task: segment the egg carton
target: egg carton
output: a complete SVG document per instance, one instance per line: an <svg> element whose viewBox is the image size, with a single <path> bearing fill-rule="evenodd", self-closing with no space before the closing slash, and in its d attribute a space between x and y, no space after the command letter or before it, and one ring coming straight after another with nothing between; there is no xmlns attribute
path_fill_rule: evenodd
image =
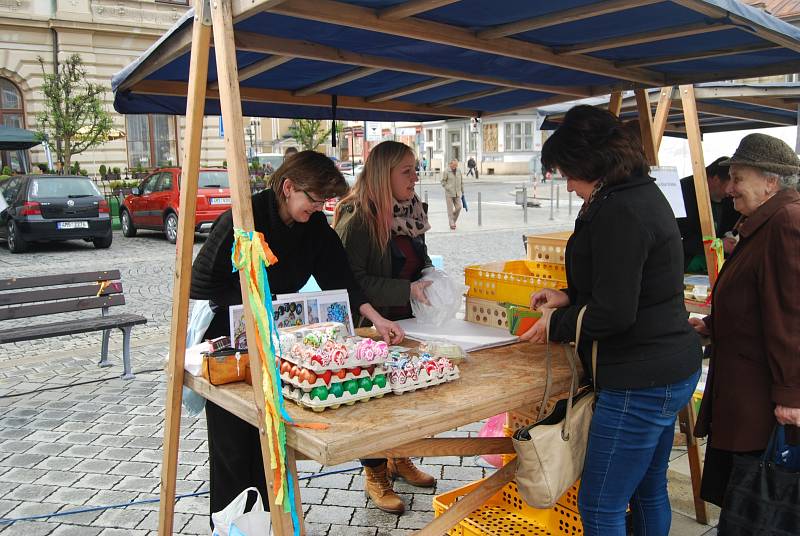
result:
<svg viewBox="0 0 800 536"><path fill-rule="evenodd" d="M389 385L393 393L398 395L403 393L417 390L452 381L457 380L460 376L458 367L454 364L453 369L440 373L437 371L428 372L424 370L419 371L416 379L408 378L403 370L397 369L390 371L388 375Z"/></svg>
<svg viewBox="0 0 800 536"><path fill-rule="evenodd" d="M322 373L328 370L335 371L342 369L349 369L357 367L367 367L375 365L381 365L387 362L388 356L374 358L371 362L356 358L353 354L348 355L343 364L339 365L332 363L326 366L315 363L308 363L296 358L287 351L279 355L280 358L299 366L313 371L316 373Z"/></svg>
<svg viewBox="0 0 800 536"><path fill-rule="evenodd" d="M289 385L283 385L282 390L284 398L290 399L303 407L319 412L329 409L336 409L343 405L352 405L360 401L365 402L370 399L375 398L380 398L391 391L388 381L385 387L374 386L370 391L365 392L361 388L354 396L346 391L340 397L334 397L329 394L326 400L312 399L310 395L311 394L295 388Z"/></svg>
<svg viewBox="0 0 800 536"><path fill-rule="evenodd" d="M366 368L362 368L358 376L348 371L343 378L337 376L330 370L325 371L322 375L318 376L316 381L312 384L307 381L299 381L296 377L292 377L287 373L281 373L281 378L284 384L288 384L305 391L310 392L314 387L324 386L328 387L335 383L343 383L349 380L357 380L367 377L373 379L379 375L387 375L387 370L381 365L376 366L371 374ZM325 381L324 376L330 374L328 383Z"/></svg>

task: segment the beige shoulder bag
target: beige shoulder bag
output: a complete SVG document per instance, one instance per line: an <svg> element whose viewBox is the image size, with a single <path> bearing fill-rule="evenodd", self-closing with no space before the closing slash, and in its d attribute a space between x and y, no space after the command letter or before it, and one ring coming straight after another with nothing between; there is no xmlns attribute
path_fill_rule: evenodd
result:
<svg viewBox="0 0 800 536"><path fill-rule="evenodd" d="M569 399L559 401L551 413L543 418L552 385L551 356L549 342L549 324L547 328L547 356L546 360L547 376L546 385L537 422L516 431L512 439L518 460L516 479L521 497L529 505L541 509L553 507L561 496L579 479L582 472L593 410L594 394L592 390L576 393L579 382L577 368L579 343L583 317L586 310L585 305L578 314L575 348L564 352L569 362L572 375ZM596 379L597 340L592 344L592 378Z"/></svg>

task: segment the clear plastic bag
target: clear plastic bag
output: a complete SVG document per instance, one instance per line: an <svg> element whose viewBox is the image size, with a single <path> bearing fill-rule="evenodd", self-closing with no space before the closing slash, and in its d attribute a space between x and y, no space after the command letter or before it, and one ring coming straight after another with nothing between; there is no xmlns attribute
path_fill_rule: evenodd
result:
<svg viewBox="0 0 800 536"><path fill-rule="evenodd" d="M443 271L429 268L423 271L423 276L420 280L433 282L425 289L425 293L431 305L420 302L412 297L410 301L413 314L417 321L429 325L440 326L454 317L461 307L464 293L469 288L462 284L458 284Z"/></svg>

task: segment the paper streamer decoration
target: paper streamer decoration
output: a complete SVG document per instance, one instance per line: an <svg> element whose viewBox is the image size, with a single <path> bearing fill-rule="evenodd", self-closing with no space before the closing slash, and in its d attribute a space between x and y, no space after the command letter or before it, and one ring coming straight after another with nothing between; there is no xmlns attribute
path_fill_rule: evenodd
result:
<svg viewBox="0 0 800 536"><path fill-rule="evenodd" d="M241 271L246 275L247 287L247 297L257 334L255 345L261 366L262 384L265 400L265 419L264 428L269 443L270 467L273 472L273 491L276 504L283 507L284 512L290 512L295 536L299 536L301 527L295 504L295 497L293 477L286 467L286 437L285 424L295 425L285 410L279 373L276 363L275 346L280 344L274 324L271 295L267 273L267 266L279 262L260 233L235 229L232 255L233 271ZM250 344L250 353L252 357L254 345Z"/></svg>
<svg viewBox="0 0 800 536"><path fill-rule="evenodd" d="M724 254L723 241L717 237L703 236L703 243L710 249L708 250L715 254L715 275L718 276L724 262Z"/></svg>

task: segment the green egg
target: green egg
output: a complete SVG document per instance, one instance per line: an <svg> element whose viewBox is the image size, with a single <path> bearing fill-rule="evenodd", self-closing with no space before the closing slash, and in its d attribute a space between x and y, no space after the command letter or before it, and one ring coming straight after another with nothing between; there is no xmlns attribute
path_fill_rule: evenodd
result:
<svg viewBox="0 0 800 536"><path fill-rule="evenodd" d="M369 392L372 388L373 382L372 384L372 380L368 377L366 377L359 380L358 379L358 384L360 388L364 389L365 392Z"/></svg>
<svg viewBox="0 0 800 536"><path fill-rule="evenodd" d="M344 391L344 387L342 383L335 383L330 386L329 391L330 394L337 398L342 396Z"/></svg>
<svg viewBox="0 0 800 536"><path fill-rule="evenodd" d="M343 383L344 390L348 392L353 395L357 394L358 390L358 382L355 380L348 380Z"/></svg>
<svg viewBox="0 0 800 536"><path fill-rule="evenodd" d="M380 374L375 376L373 380L374 385L376 385L380 388L384 388L386 385L386 377L384 374Z"/></svg>
<svg viewBox="0 0 800 536"><path fill-rule="evenodd" d="M328 396L329 392L325 386L319 386L312 389L310 395L311 399L317 398L322 401L326 400Z"/></svg>

